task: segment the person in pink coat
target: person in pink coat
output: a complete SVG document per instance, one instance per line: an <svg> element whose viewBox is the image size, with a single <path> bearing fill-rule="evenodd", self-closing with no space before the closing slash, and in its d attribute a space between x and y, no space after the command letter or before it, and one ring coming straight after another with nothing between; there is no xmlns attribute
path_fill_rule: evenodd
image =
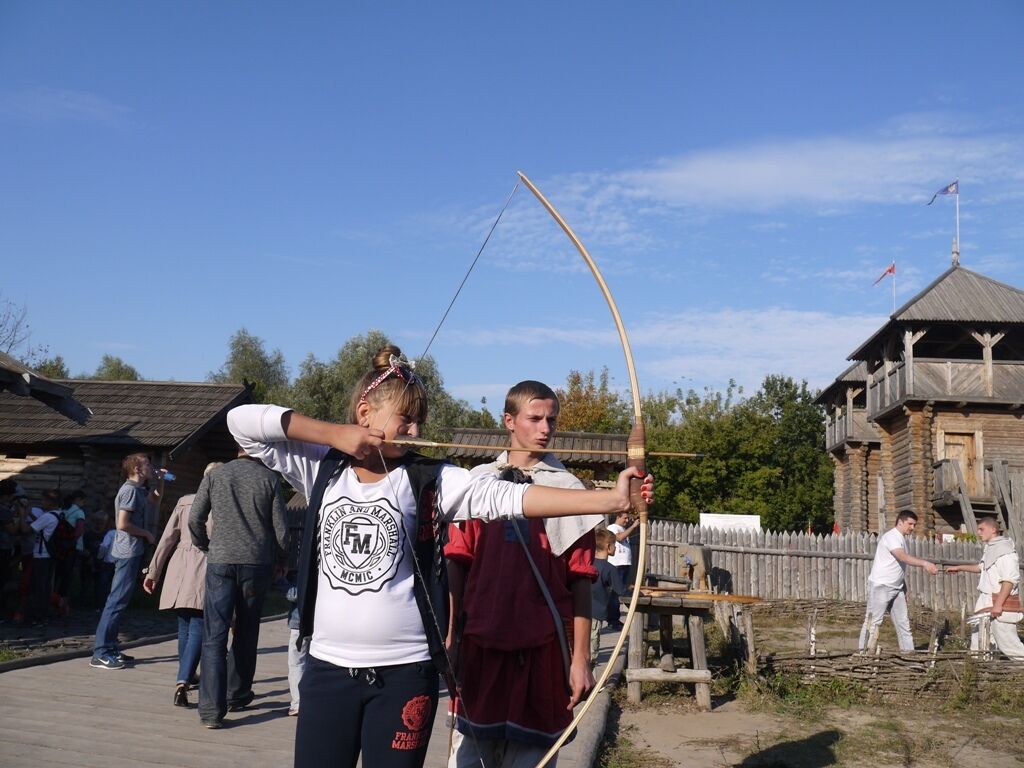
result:
<svg viewBox="0 0 1024 768"><path fill-rule="evenodd" d="M144 571L143 590L152 595L162 580L159 608L163 610L174 609L178 618L178 649L179 663L173 701L175 706L189 707L187 693L190 682L194 682L201 654L203 633L203 608L205 596L206 554L193 544L188 527L189 514L195 494L190 494L180 498L170 516L149 566ZM214 461L205 468L204 475L222 464Z"/></svg>

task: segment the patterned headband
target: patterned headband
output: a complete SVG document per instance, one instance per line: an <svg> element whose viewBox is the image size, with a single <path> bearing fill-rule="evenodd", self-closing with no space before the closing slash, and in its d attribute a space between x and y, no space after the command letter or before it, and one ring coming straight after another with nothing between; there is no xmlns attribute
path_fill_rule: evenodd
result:
<svg viewBox="0 0 1024 768"><path fill-rule="evenodd" d="M372 381L365 389L360 398L360 402L366 402L368 394L374 390L393 374L406 383L407 387L421 381L414 372L415 362L402 357L391 355L389 360L390 366Z"/></svg>

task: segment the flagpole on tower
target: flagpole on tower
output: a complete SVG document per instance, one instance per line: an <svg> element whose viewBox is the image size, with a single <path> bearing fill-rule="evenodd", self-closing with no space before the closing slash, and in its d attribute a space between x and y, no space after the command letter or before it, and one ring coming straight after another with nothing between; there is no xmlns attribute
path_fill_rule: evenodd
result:
<svg viewBox="0 0 1024 768"><path fill-rule="evenodd" d="M955 198L956 220L955 241L953 255L953 265L959 265L960 248L959 225L959 191L958 178L956 181L956 193Z"/></svg>
<svg viewBox="0 0 1024 768"><path fill-rule="evenodd" d="M893 269L892 274L892 293L893 315L895 315L896 309L896 279L895 260L893 260L892 265Z"/></svg>

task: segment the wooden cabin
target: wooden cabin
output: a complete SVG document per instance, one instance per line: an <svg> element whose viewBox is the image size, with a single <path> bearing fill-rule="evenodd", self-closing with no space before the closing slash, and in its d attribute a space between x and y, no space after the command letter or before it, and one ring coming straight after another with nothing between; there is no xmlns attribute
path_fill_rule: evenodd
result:
<svg viewBox="0 0 1024 768"><path fill-rule="evenodd" d="M58 383L92 413L85 425L73 422L38 400L0 391L0 479L10 477L27 489L32 502L37 504L42 491L51 487L64 493L80 488L86 493L86 511L104 510L110 512L121 480L121 463L126 454L147 452L156 466L166 467L176 475L175 481L167 483L160 513L165 520L179 497L195 491L207 462L231 460L237 455L237 446L226 428L226 412L236 405L251 402L251 386L177 382L65 380Z"/></svg>
<svg viewBox="0 0 1024 768"><path fill-rule="evenodd" d="M1000 461L1018 470L1024 468L1024 292L955 264L900 308L848 358L855 363L822 392L817 401L826 407L826 446L835 461L835 516L842 529L876 531L891 527L899 510L912 509L919 515L919 530L943 534L961 530L966 505L978 513L994 509L996 502L994 484L986 467Z"/></svg>

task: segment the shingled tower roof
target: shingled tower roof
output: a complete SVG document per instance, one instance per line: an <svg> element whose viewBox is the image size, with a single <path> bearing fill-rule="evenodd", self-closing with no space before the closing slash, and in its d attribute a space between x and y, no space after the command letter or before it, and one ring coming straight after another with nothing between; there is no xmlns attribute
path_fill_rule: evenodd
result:
<svg viewBox="0 0 1024 768"><path fill-rule="evenodd" d="M1024 291L956 265L948 269L929 285L893 313L890 320L849 356L850 360L865 360L868 350L894 326L910 323L988 323L1004 325L1024 324Z"/></svg>

